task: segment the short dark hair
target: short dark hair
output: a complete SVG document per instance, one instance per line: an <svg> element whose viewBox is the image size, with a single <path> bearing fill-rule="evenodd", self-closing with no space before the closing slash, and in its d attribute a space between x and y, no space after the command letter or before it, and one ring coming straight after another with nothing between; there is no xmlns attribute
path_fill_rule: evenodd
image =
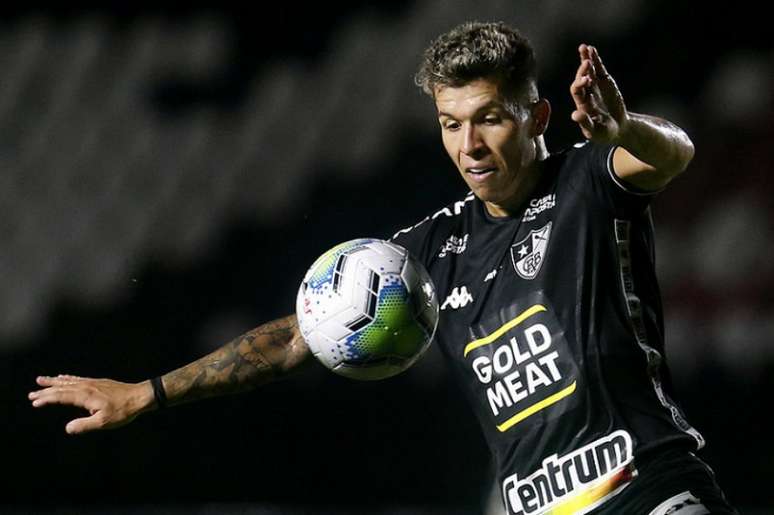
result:
<svg viewBox="0 0 774 515"><path fill-rule="evenodd" d="M466 22L443 34L433 41L423 54L423 61L415 77L415 84L434 99L437 86L459 87L475 80L485 78L493 78L499 81L506 95L514 101L523 94L536 89L537 77L537 65L534 51L529 41L517 30L501 22Z"/></svg>

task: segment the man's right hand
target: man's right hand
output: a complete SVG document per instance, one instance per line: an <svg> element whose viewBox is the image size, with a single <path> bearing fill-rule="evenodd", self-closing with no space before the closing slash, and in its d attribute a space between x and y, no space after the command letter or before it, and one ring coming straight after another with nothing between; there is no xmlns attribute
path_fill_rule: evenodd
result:
<svg viewBox="0 0 774 515"><path fill-rule="evenodd" d="M295 314L265 323L251 330L203 357L162 376L168 406L214 396L244 392L300 369L303 365L315 361L299 329ZM72 420L66 426L66 431L71 434L121 427L139 415L157 406L150 380L137 383L124 383L108 379L96 379L65 375L53 377L38 376L37 383L43 388L28 394L34 407L59 404L81 407L89 412L89 416Z"/></svg>
<svg viewBox="0 0 774 515"><path fill-rule="evenodd" d="M29 393L28 397L35 408L53 404L69 405L83 408L89 412L89 416L71 420L65 427L68 434L77 434L102 429L110 429L120 427L129 423L141 413L152 407L155 401L150 380L139 383L124 383L108 379L98 379L86 378L69 375L59 375L55 377L39 376L36 381L43 388Z"/></svg>

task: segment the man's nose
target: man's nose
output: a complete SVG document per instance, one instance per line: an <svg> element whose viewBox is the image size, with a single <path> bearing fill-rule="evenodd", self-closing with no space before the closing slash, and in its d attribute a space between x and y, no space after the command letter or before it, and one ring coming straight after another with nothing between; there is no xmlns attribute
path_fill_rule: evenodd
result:
<svg viewBox="0 0 774 515"><path fill-rule="evenodd" d="M461 151L467 155L473 156L473 154L480 153L484 146L483 141L479 132L474 124L466 124L463 129L463 138Z"/></svg>

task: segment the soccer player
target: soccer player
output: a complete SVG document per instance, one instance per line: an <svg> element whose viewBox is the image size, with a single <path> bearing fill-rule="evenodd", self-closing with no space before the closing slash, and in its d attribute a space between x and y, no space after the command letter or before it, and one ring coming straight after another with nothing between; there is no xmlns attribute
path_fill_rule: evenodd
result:
<svg viewBox="0 0 774 515"><path fill-rule="evenodd" d="M441 308L436 340L477 415L497 467L504 502L509 514L582 513L674 515L733 513L708 466L692 453L705 443L674 401L664 357L662 308L655 273L650 199L688 166L694 149L686 133L669 121L628 111L620 92L593 45L579 45L579 66L569 90L576 108L572 115L586 141L550 155L543 139L551 115L550 103L538 95L535 55L528 41L517 31L501 23L466 23L437 38L426 51L416 82L435 102L444 147L470 190L470 194L395 235L393 241L408 248L428 268L437 288ZM65 428L71 434L122 426L143 412L192 400L250 389L299 368L310 356L293 315L260 326L201 359L161 377L135 384L65 375L36 379L43 388L28 395L36 407L58 403L84 407L90 415L70 421Z"/></svg>

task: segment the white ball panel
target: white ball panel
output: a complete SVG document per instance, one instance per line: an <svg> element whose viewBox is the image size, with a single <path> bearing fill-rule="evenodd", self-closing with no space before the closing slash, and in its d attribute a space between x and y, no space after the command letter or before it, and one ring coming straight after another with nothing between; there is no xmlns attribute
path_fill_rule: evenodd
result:
<svg viewBox="0 0 774 515"><path fill-rule="evenodd" d="M332 369L348 358L346 346L341 342L335 342L326 337L324 334L318 331L313 331L306 339L310 349L315 357L328 368Z"/></svg>

